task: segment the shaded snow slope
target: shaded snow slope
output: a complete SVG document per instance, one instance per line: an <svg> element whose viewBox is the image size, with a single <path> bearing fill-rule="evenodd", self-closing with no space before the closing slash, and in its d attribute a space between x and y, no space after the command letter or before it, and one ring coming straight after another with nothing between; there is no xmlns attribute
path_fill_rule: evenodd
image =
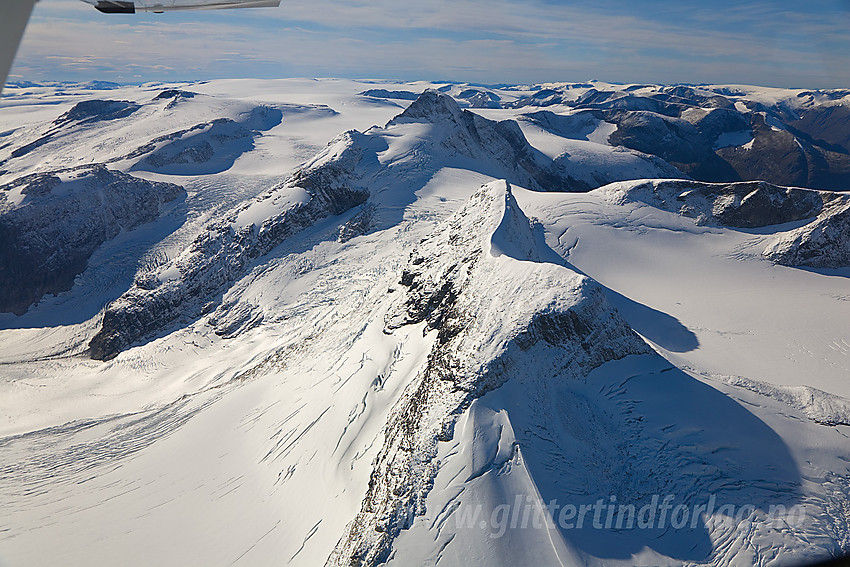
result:
<svg viewBox="0 0 850 567"><path fill-rule="evenodd" d="M744 152L770 141L770 133L838 153L846 93L729 86L667 87L600 83L493 86L448 83L291 79L121 86L51 84L10 87L0 105L0 183L55 171L71 194L76 170L94 177L99 162L149 182L178 183L187 190L154 220L99 244L70 290L42 300L22 315L0 314L0 559L12 565L329 565L357 563L399 565L717 565L796 565L850 551L850 358L848 268L789 267L763 253L773 245L790 259L844 258L846 196L765 183L696 183L661 157L611 144L613 134L672 133L671 151ZM654 521L624 522L611 505L649 509L656 502ZM550 190L593 186L614 179L624 180L587 193ZM10 188L6 202L25 205L28 195ZM53 132L43 143L14 158L9 154ZM645 127L628 127L627 117L648 116ZM87 347L92 342L107 361L93 360ZM791 130L799 120L813 141Z"/></svg>
<svg viewBox="0 0 850 567"><path fill-rule="evenodd" d="M824 479L823 485L804 483L793 455L779 434L807 437L811 452L835 450L841 441L818 425L789 418L771 427L748 411L753 398L736 399L674 368L660 357L643 355L610 362L582 377L569 374L522 372L501 387L475 400L457 421L452 439L441 439L435 450L441 464L421 513L397 539L389 565L421 564L428 565L586 565L731 564L756 561L798 564L834 553L842 543L828 535L845 520L829 515L846 504L846 480ZM642 528L618 512L620 506L650 510L654 497L680 509L673 528L673 515ZM791 526L770 516L780 506L790 509L804 503L810 515ZM576 509L582 506L591 511L579 521ZM775 410L790 412L780 404L767 402ZM832 457L821 456L818 463L829 462ZM684 524L681 509L689 512Z"/></svg>
<svg viewBox="0 0 850 567"><path fill-rule="evenodd" d="M740 376L778 386L808 386L850 398L846 377L850 371L850 340L844 320L850 315L846 274L794 269L762 260L764 246L781 227L747 230L700 225L693 219L638 202L611 203L610 193L622 194L616 185L582 195L557 196L517 194L522 207L545 225L549 244L575 267L612 290L609 297L631 326L678 366L698 370L708 376ZM642 181L625 186L645 186Z"/></svg>
<svg viewBox="0 0 850 567"><path fill-rule="evenodd" d="M814 221L799 228L778 234L770 241L762 254L776 263L791 266L807 266L817 268L850 268L850 199L835 199L827 205Z"/></svg>
<svg viewBox="0 0 850 567"><path fill-rule="evenodd" d="M425 501L439 469L437 442L452 440L457 420L474 399L520 375L546 375L554 367L564 376L579 377L607 361L649 351L647 346L619 319L596 284L560 265L549 263L551 252L533 232L533 227L516 202L507 183L493 182L472 195L464 206L415 249L399 281L404 291L387 318L387 332L424 321L427 328L437 330L437 339L426 365L408 387L388 418L383 447L379 453L362 508L329 560L328 565L378 565L389 557L393 539L426 509ZM498 464L483 462L480 472L470 471L472 477L512 459L516 450L509 439Z"/></svg>

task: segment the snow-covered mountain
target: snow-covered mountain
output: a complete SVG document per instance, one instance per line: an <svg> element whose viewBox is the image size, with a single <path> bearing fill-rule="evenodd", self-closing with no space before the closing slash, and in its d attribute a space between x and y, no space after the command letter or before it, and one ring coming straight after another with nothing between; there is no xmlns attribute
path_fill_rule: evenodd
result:
<svg viewBox="0 0 850 567"><path fill-rule="evenodd" d="M0 561L5 564L128 565L793 565L850 551L850 196L835 190L845 181L847 93L712 86L562 84L491 87L464 84L371 82L324 79L125 86L30 84L9 88L0 107L0 455Z"/></svg>
<svg viewBox="0 0 850 567"><path fill-rule="evenodd" d="M850 138L847 133L850 116L847 104L850 94L847 90L808 91L804 90L762 89L743 86L701 86L613 85L595 82L591 84L552 84L514 101L511 106L523 108L554 108L529 114L529 118L556 133L572 130L575 122L594 121L612 125L607 143L647 153L664 159L695 179L712 182L763 180L773 183L822 189L845 190L850 180ZM559 115L565 107L570 111L567 119Z"/></svg>
<svg viewBox="0 0 850 567"><path fill-rule="evenodd" d="M89 258L100 245L116 236L121 230L130 229L158 218L161 207L186 192L177 185L138 179L97 164L45 173L36 173L19 178L6 185L0 197L0 311L24 314L30 305L38 301L47 293L57 294L71 289L75 277L84 271Z"/></svg>

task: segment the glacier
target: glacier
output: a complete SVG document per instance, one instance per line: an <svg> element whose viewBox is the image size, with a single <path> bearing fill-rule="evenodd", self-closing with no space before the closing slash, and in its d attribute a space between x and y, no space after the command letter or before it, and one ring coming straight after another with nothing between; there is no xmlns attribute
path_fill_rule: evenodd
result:
<svg viewBox="0 0 850 567"><path fill-rule="evenodd" d="M2 292L17 299L0 304L0 564L372 565L797 565L850 552L850 334L850 243L844 138L823 117L841 117L850 93L721 85L682 86L563 83L490 87L455 83L282 79L110 86L108 91L66 84L10 86L0 105L0 225L3 232Z"/></svg>

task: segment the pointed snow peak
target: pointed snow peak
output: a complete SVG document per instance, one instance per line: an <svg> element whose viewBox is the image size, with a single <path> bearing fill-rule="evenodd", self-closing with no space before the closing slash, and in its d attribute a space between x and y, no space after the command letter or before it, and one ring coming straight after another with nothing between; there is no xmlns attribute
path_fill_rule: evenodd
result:
<svg viewBox="0 0 850 567"><path fill-rule="evenodd" d="M541 255L538 248L538 240L535 236L532 221L526 216L513 195L511 184L504 180L497 180L484 185L472 196L457 214L457 218L463 224L456 225L472 237L484 240L489 238L489 242L482 242L482 248L489 251L491 257L507 256L522 261L541 261ZM453 241L458 241L456 236Z"/></svg>
<svg viewBox="0 0 850 567"><path fill-rule="evenodd" d="M478 161L477 170L497 178L503 178L526 188L537 191L564 190L568 191L586 187L563 175L562 170L551 160L530 145L515 120L492 121L468 110L461 109L452 97L434 90L426 90L403 112L388 122L384 129L378 128L371 132L380 135L395 127L400 127L403 132L409 124L424 125L429 133L416 132L415 137L423 139L423 148L419 153L433 158L438 155L442 166L448 161L464 163L463 167L469 167L467 159ZM395 131L392 136L399 137Z"/></svg>
<svg viewBox="0 0 850 567"><path fill-rule="evenodd" d="M479 282L486 289L491 278L507 277L518 270L535 269L517 265L513 260L540 263L545 262L543 249L530 221L519 206L512 193L510 184L502 179L483 185L468 199L466 203L412 253L409 267L402 274L401 283L414 290L409 301L387 317L387 327L391 329L428 319L433 327L439 327L447 305L451 304L452 292L468 288L474 273L487 273Z"/></svg>
<svg viewBox="0 0 850 567"><path fill-rule="evenodd" d="M511 184L505 180L496 180L481 186L467 201L454 216L438 240L443 240L455 249L472 246L488 252L491 257L507 256L522 260L539 261L539 255L536 251L535 240L531 222L519 206L512 192Z"/></svg>
<svg viewBox="0 0 850 567"><path fill-rule="evenodd" d="M389 301L384 331L390 334L405 325L425 323L424 330L437 332L425 366L413 378L387 418L383 445L374 461L368 489L360 509L328 560L326 567L357 565L368 567L384 564L393 552L394 539L426 511L424 505L441 466L438 441L451 441L470 457L466 478L471 481L515 457L515 446L509 423L486 418L473 436L488 447L476 452L461 429L455 440L456 420L477 398L515 378L523 384L541 384L541 391L548 392L548 384L582 377L606 362L633 354L650 354L651 348L637 336L611 307L599 285L558 262L519 262L506 256L529 258L545 248L534 245L532 225L518 206L507 181L495 181L481 187L465 204L415 249L398 282L404 290ZM490 434L487 427L504 429L505 439Z"/></svg>
<svg viewBox="0 0 850 567"><path fill-rule="evenodd" d="M504 255L518 260L535 262L542 261L537 239L533 229L533 223L525 214L518 204L513 194L509 183L504 182L502 220L492 234L490 240L490 255L496 257Z"/></svg>
<svg viewBox="0 0 850 567"><path fill-rule="evenodd" d="M454 99L450 96L432 89L428 89L423 92L405 111L391 121L390 124L405 122L429 122L433 123L447 121L462 122L463 112Z"/></svg>

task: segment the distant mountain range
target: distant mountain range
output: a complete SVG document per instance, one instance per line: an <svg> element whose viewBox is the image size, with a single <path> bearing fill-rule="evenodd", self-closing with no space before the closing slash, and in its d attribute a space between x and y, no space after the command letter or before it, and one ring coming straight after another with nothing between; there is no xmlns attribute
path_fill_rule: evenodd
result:
<svg viewBox="0 0 850 567"><path fill-rule="evenodd" d="M450 83L390 83L325 79L141 85L26 83L8 86L0 112L0 495L0 560L11 564L120 565L665 565L798 564L850 552L850 285L850 91L814 91L735 86L614 85L600 82L489 87Z"/></svg>

